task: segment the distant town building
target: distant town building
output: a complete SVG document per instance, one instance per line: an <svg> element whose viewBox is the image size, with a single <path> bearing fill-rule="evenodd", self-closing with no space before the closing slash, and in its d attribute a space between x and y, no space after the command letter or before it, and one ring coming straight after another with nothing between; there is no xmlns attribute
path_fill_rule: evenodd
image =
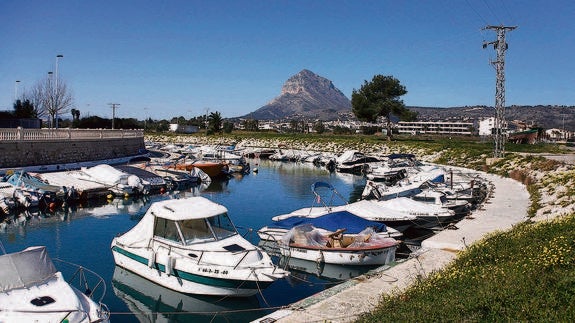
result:
<svg viewBox="0 0 575 323"><path fill-rule="evenodd" d="M470 122L461 122L433 121L407 122L401 121L396 124L399 134L427 134L466 135L472 135L474 130L474 124Z"/></svg>
<svg viewBox="0 0 575 323"><path fill-rule="evenodd" d="M169 129L171 132L182 133L186 133L188 134L195 133L199 132L199 128L198 126L190 125L170 124Z"/></svg>
<svg viewBox="0 0 575 323"><path fill-rule="evenodd" d="M556 141L561 141L573 138L573 133L569 131L563 130L565 129L551 128L553 129L549 129L545 130L545 135L549 140Z"/></svg>
<svg viewBox="0 0 575 323"><path fill-rule="evenodd" d="M493 134L494 133L493 129L495 128L495 119L494 117L490 117L479 121L478 124L478 130L479 136L489 136Z"/></svg>

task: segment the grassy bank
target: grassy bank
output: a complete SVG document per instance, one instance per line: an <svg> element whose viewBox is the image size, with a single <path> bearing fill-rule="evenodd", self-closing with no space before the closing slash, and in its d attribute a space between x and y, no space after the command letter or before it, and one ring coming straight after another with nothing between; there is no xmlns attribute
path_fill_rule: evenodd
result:
<svg viewBox="0 0 575 323"><path fill-rule="evenodd" d="M377 310L363 317L359 322L464 322L493 321L554 322L573 321L575 317L575 219L573 215L549 222L519 225L509 232L494 234L473 245L459 256L449 267L416 281L414 285L399 295L387 295L383 297Z"/></svg>

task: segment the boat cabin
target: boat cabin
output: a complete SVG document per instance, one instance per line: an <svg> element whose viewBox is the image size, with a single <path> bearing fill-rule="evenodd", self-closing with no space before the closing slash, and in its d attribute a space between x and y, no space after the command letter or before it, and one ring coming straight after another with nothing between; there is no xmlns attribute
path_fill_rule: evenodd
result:
<svg viewBox="0 0 575 323"><path fill-rule="evenodd" d="M154 238L158 238L168 240L183 245L189 245L197 243L202 243L216 241L224 239L234 235L238 233L227 213L223 213L207 218L194 218L182 220L174 220L160 217L156 217L154 228Z"/></svg>

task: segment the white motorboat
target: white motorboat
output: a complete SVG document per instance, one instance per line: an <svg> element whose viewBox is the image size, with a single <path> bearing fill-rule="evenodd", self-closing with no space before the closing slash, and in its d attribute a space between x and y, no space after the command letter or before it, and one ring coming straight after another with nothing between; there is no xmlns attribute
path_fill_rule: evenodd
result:
<svg viewBox="0 0 575 323"><path fill-rule="evenodd" d="M116 265L127 269L164 287L184 293L208 295L251 296L262 290L278 279L285 277L287 272L275 266L268 254L250 243L239 234L228 215L226 208L203 197L190 197L185 199L160 201L153 203L138 224L128 232L113 239L111 246Z"/></svg>
<svg viewBox="0 0 575 323"><path fill-rule="evenodd" d="M421 173L425 173L439 169L443 171L435 175L424 180L443 181L445 171L437 165L425 164L417 160L414 154L391 154L386 156L382 162L378 163L370 163L366 173L367 179L379 182L383 182L387 185L391 186L409 177L413 180L417 180L416 177Z"/></svg>
<svg viewBox="0 0 575 323"><path fill-rule="evenodd" d="M105 285L103 279L96 274L82 267L78 266L74 276L69 280L81 284L82 291L65 280L62 272L58 271L48 254L44 246L28 247L23 251L2 255L0 257L0 303L0 322L109 322L109 312L106 306L100 302L105 294ZM89 284L86 274L92 274L95 280ZM96 293L102 295L98 301L93 300Z"/></svg>
<svg viewBox="0 0 575 323"><path fill-rule="evenodd" d="M83 168L77 172L69 173L73 176L77 178L102 184L108 187L108 189L117 195L121 196L132 195L144 192L145 188L140 178L134 175L128 174L117 169L112 166L105 164L101 164L88 168Z"/></svg>
<svg viewBox="0 0 575 323"><path fill-rule="evenodd" d="M395 253L398 246L399 242L393 238L379 237L372 228L367 228L362 232L355 234L344 234L345 229L341 229L326 235L322 234L319 230L308 224L304 224L293 228L284 235L279 243L280 251L282 256L317 262L318 263L345 265L384 265L389 264L395 260Z"/></svg>
<svg viewBox="0 0 575 323"><path fill-rule="evenodd" d="M348 210L338 210L327 212L320 214L315 213L311 216L300 216L296 215L277 221L270 225L260 228L257 232L261 240L279 242L282 238L289 230L298 225L307 224L313 225L321 234L328 235L342 228L346 228L347 232L356 234L368 227L373 229L375 235L382 238L386 237L399 238L404 235L393 228L387 227L384 223L368 220L356 215Z"/></svg>
<svg viewBox="0 0 575 323"><path fill-rule="evenodd" d="M417 201L407 197L398 197L398 198L382 201L372 201L381 207L389 209L415 217L411 224L411 226L430 229L437 228L441 228L442 225L456 221L459 217L454 211L440 205L439 205Z"/></svg>
<svg viewBox="0 0 575 323"><path fill-rule="evenodd" d="M390 185L384 182L379 182L369 179L371 176L367 176L368 179L365 187L362 193L362 198L367 199L374 198L378 200L384 200L399 197L409 197L421 192L423 186L429 183L443 183L445 180L445 170L437 167L429 167L418 171L410 170L405 170L405 174L403 178Z"/></svg>
<svg viewBox="0 0 575 323"><path fill-rule="evenodd" d="M360 174L366 171L369 167L369 163L375 163L380 162L380 158L373 156L369 156L365 154L355 150L346 151L335 159L336 166L336 170L339 172L351 173Z"/></svg>
<svg viewBox="0 0 575 323"><path fill-rule="evenodd" d="M21 206L26 209L36 207L38 207L40 202L40 194L34 191L30 191L24 188L17 187L10 183L6 182L0 182L0 198L4 200L4 205L2 207L5 213L8 215L9 209L13 209L17 208Z"/></svg>
<svg viewBox="0 0 575 323"><path fill-rule="evenodd" d="M332 232L343 227L350 229L354 227L355 234L368 226L378 228L376 233L383 237L401 238L403 234L394 224L406 224L411 225L417 216L382 207L374 201L362 200L348 204L331 184L319 181L312 184L311 189L314 196L314 202L311 207L303 208L284 214L272 217L273 224L262 228L257 232L261 240L277 240L290 229L294 226L305 223L310 223L319 228L327 230ZM342 201L344 205L334 205L337 198ZM358 222L358 217L364 220ZM383 222L384 224L375 222Z"/></svg>
<svg viewBox="0 0 575 323"><path fill-rule="evenodd" d="M428 189L421 192L415 195L411 196L411 199L433 205L448 209L453 211L456 215L463 216L469 214L470 210L470 204L467 200L461 199L447 199L446 193L438 191Z"/></svg>

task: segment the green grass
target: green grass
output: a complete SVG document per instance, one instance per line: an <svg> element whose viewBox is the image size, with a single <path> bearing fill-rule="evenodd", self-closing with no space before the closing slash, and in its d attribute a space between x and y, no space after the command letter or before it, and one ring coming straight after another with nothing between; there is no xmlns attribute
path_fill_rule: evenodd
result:
<svg viewBox="0 0 575 323"><path fill-rule="evenodd" d="M357 322L489 322L494 321L517 322L566 322L575 320L575 226L575 215L547 223L532 224L524 223L515 227L509 232L492 234L460 254L453 263L446 268L418 281L402 294L383 296L380 304L374 312L363 316Z"/></svg>

